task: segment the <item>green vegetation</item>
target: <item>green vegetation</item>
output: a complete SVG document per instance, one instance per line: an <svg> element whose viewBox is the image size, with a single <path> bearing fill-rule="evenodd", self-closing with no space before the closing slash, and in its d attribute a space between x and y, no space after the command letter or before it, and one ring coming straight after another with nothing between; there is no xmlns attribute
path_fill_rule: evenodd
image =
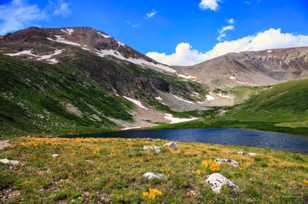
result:
<svg viewBox="0 0 308 204"><path fill-rule="evenodd" d="M163 125L156 128L198 128L221 127L230 127L247 128L292 133L297 134L308 135L308 80L300 80L298 81L292 81L270 87L262 88L252 88L258 94L253 94L246 102L229 108L216 108L202 114L205 115L201 120L187 123L171 125ZM237 93L250 89L241 87L243 88L236 89Z"/></svg>
<svg viewBox="0 0 308 204"><path fill-rule="evenodd" d="M42 133L46 132L55 134L60 132L71 131L89 131L97 129L108 129L116 127L114 123L107 118L109 117L125 120L132 120L132 116L128 113L134 106L122 98L109 95L84 73L80 71L61 65L51 65L18 60L3 56L0 56L0 135L35 133Z"/></svg>
<svg viewBox="0 0 308 204"><path fill-rule="evenodd" d="M0 151L0 158L18 159L22 165L13 168L0 164L0 184L2 188L20 192L20 196L12 196L9 200L6 191L1 191L5 203L52 203L56 202L75 203L82 203L86 202L93 203L101 202L124 203L214 203L306 203L308 194L306 180L308 176L308 156L300 154L245 147L236 147L217 145L179 143L179 149L175 151L166 149L159 154L148 153L143 151L143 145L163 145L166 141L158 140L132 139L85 139L35 138L17 138L10 140L14 147ZM212 172L203 166L202 161L226 157L240 162L240 168L223 165L219 165L219 172L235 183L239 188L239 192L235 194L226 188L217 196L205 182L206 176ZM147 172L164 173L167 179L147 181L142 175ZM148 192L150 188L158 189L162 194L154 200L150 200L143 196L143 192ZM256 157L237 154L237 151L253 152L258 153ZM60 154L55 159L52 154ZM2 179L8 175L8 179Z"/></svg>

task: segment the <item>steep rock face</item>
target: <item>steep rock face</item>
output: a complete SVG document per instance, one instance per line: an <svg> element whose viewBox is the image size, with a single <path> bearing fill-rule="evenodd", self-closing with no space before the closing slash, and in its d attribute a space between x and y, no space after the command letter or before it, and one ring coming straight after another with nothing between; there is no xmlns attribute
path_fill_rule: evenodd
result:
<svg viewBox="0 0 308 204"><path fill-rule="evenodd" d="M205 62L194 66L186 67L178 67L177 69L180 73L193 76L198 80L208 85L213 88L217 88L230 87L242 85L258 85L256 86L275 84L294 79L301 79L307 77L308 71L308 47L301 47L303 48L298 48L276 49L253 52L231 53Z"/></svg>

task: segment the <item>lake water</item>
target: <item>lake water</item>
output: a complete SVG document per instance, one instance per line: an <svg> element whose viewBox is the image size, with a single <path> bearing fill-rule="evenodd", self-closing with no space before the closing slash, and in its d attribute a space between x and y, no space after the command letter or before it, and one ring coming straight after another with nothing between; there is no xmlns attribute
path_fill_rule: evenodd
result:
<svg viewBox="0 0 308 204"><path fill-rule="evenodd" d="M78 137L93 137L108 138L112 137L131 138L149 138L170 140L172 141L187 142L210 143L214 144L237 145L250 146L270 148L274 149L292 151L297 152L308 153L308 136L301 136L282 133L262 131L244 129L234 128L210 128L208 129L187 129L165 130L129 130L125 131L108 133L96 134L88 134L78 135Z"/></svg>

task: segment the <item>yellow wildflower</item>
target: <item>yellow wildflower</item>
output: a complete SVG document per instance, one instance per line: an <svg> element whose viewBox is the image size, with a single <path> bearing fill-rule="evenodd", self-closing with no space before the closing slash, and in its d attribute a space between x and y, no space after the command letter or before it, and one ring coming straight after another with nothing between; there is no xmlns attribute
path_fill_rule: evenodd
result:
<svg viewBox="0 0 308 204"><path fill-rule="evenodd" d="M209 166L209 161L207 160L203 160L202 163L203 167L208 168Z"/></svg>
<svg viewBox="0 0 308 204"><path fill-rule="evenodd" d="M162 196L164 194L158 189L154 188L150 188L148 192L143 192L143 197L146 199L154 200L158 197Z"/></svg>
<svg viewBox="0 0 308 204"><path fill-rule="evenodd" d="M219 164L218 164L215 162L213 162L210 167L210 170L214 172L216 172L220 170L220 168Z"/></svg>
<svg viewBox="0 0 308 204"><path fill-rule="evenodd" d="M308 185L308 179L305 179L304 182L304 184Z"/></svg>

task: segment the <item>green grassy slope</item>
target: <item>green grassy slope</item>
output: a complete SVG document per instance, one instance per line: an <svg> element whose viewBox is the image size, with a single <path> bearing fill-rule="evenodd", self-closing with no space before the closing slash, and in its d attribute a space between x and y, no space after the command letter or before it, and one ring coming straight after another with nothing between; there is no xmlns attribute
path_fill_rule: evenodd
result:
<svg viewBox="0 0 308 204"><path fill-rule="evenodd" d="M27 61L23 61L0 55L0 134L20 134L31 133L56 132L80 130L109 129L115 127L114 123L107 118L110 117L125 120L132 120L132 116L127 112L133 108L132 104L119 97L115 97L108 94L84 73L80 71L61 65L51 65ZM74 109L77 109L77 113L66 110L68 105Z"/></svg>
<svg viewBox="0 0 308 204"><path fill-rule="evenodd" d="M209 144L178 143L179 150L175 151L165 148L159 155L143 151L143 145L163 145L167 141L159 140L133 139L86 139L32 138L16 138L9 141L14 147L0 151L0 158L7 158L21 161L21 165L13 168L0 164L0 202L9 203L185 203L189 204L208 203L307 203L308 193L308 155L245 147L226 146ZM215 171L201 164L205 160L212 161L218 158L227 158L238 161L241 167L235 168L225 164L220 166L218 171L237 185L239 190L236 194L225 186L220 194L215 194L205 182L206 177ZM150 181L142 177L145 172L161 173L167 176L161 180L155 179ZM155 188L162 192L161 196L151 200L142 194L151 188ZM258 155L254 157L237 154L238 151L254 152ZM53 158L51 154L58 154L58 158Z"/></svg>
<svg viewBox="0 0 308 204"><path fill-rule="evenodd" d="M209 111L206 117L202 120L189 123L163 126L165 128L185 128L218 127L236 127L285 132L308 135L308 80L301 80L297 81L292 81L266 88L258 89L258 93L242 104L226 109L227 113L221 115L222 109L218 108L214 110Z"/></svg>

